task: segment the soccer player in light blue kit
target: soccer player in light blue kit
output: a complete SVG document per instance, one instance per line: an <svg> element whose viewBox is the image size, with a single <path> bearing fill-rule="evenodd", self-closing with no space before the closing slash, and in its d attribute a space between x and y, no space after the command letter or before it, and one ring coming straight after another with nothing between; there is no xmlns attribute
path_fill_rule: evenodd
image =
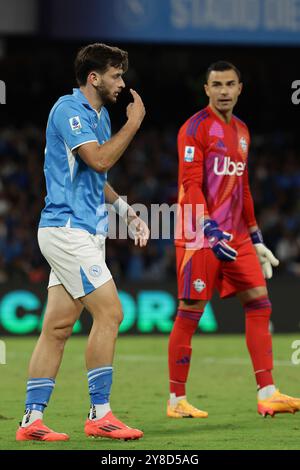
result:
<svg viewBox="0 0 300 470"><path fill-rule="evenodd" d="M128 427L112 414L109 403L113 369L112 365L116 338L122 318L122 311L115 284L105 261L105 240L107 233L107 213L105 203L110 203L134 230L135 245L146 246L149 236L148 227L107 182L107 172L121 157L141 125L145 114L144 105L139 95L132 89L133 102L127 106L127 121L118 133L112 137L109 115L103 104L116 102L119 94L125 86L122 76L128 67L128 53L118 48L96 43L82 48L76 57L75 72L79 88L74 90L73 94L61 97L53 107L50 113L46 131L45 172L47 194L39 225L38 238L40 248L51 268L48 290L48 302L42 331L32 356L29 368L25 412L16 436L16 440L37 440L48 441L69 440L69 435L50 430L43 422L43 412L48 403L55 384L55 380L62 358L65 343L84 307L91 313L93 322L86 350L86 363L91 406L89 416L85 425L86 436L107 437L115 439L138 439L143 436L142 431Z"/></svg>

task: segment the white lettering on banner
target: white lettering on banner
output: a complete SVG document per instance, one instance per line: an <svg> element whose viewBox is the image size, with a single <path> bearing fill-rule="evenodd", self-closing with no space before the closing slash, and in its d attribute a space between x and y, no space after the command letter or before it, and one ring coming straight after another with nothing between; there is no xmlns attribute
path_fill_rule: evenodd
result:
<svg viewBox="0 0 300 470"><path fill-rule="evenodd" d="M196 29L207 28L211 27L221 31L225 30L235 29L250 31L262 30L262 32L279 31L295 32L300 31L300 0L193 0L170 0L171 14L171 24L178 29L183 29L191 27Z"/></svg>
<svg viewBox="0 0 300 470"><path fill-rule="evenodd" d="M259 0L221 0L206 0L206 13L208 26L214 26L221 30L227 30L233 28L242 28L248 30L254 30L258 27L260 19ZM195 17L198 21L199 15ZM199 5L199 0L195 0Z"/></svg>
<svg viewBox="0 0 300 470"><path fill-rule="evenodd" d="M190 25L189 15L189 11L186 4L181 0L171 0L171 24L176 28L181 29L185 28Z"/></svg>
<svg viewBox="0 0 300 470"><path fill-rule="evenodd" d="M223 30L234 28L241 28L249 30L254 30L258 28L260 24L260 5L259 0L171 0L171 21L174 27L181 29L191 26L197 28L203 28L214 27Z"/></svg>
<svg viewBox="0 0 300 470"><path fill-rule="evenodd" d="M270 31L283 30L294 32L300 31L300 0L265 0L264 5L264 25L266 29Z"/></svg>
<svg viewBox="0 0 300 470"><path fill-rule="evenodd" d="M231 161L230 157L225 157L223 163L223 168L219 168L219 158L215 158L214 165L214 173L218 176L232 176L234 175L238 176L242 176L245 170L246 166L246 164L242 162L237 162Z"/></svg>

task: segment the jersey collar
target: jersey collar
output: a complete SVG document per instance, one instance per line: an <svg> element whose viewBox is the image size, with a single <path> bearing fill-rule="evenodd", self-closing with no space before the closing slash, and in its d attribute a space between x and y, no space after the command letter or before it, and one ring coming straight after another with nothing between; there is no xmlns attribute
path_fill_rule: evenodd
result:
<svg viewBox="0 0 300 470"><path fill-rule="evenodd" d="M234 126L234 116L233 113L230 122L228 123L222 120L213 110L209 104L206 109L209 113L223 125L227 126L232 127L233 124Z"/></svg>
<svg viewBox="0 0 300 470"><path fill-rule="evenodd" d="M84 95L79 88L73 88L73 95L77 101L78 101L82 104L87 107L89 107L89 109L93 110L93 109L88 101Z"/></svg>

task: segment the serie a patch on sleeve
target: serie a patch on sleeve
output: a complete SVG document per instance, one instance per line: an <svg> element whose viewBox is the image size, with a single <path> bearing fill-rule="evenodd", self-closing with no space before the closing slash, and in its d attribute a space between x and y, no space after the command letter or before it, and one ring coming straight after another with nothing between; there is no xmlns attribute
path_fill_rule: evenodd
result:
<svg viewBox="0 0 300 470"><path fill-rule="evenodd" d="M79 116L75 116L69 119L70 126L73 132L74 131L78 131L83 128L82 127L81 122Z"/></svg>
<svg viewBox="0 0 300 470"><path fill-rule="evenodd" d="M195 147L190 146L186 146L185 149L184 157L184 161L190 163L194 161L195 153Z"/></svg>

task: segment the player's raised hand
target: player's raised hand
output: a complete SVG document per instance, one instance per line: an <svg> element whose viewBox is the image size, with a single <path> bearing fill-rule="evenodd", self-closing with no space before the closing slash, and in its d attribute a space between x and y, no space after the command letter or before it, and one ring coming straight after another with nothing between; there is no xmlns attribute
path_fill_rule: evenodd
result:
<svg viewBox="0 0 300 470"><path fill-rule="evenodd" d="M146 113L145 109L144 104L140 96L135 90L131 89L130 88L130 92L133 98L133 102L130 103L127 107L127 115L128 121L130 121L134 123L139 128L144 118Z"/></svg>
<svg viewBox="0 0 300 470"><path fill-rule="evenodd" d="M210 247L214 253L217 258L222 261L231 262L236 261L237 255L239 253L226 243L232 241L233 237L232 235L228 233L221 230L216 222L207 218L204 222L203 229L204 234L208 241Z"/></svg>
<svg viewBox="0 0 300 470"><path fill-rule="evenodd" d="M147 225L141 218L137 217L135 217L129 222L128 226L129 230L134 238L135 246L145 247L147 245L150 234L150 231Z"/></svg>

